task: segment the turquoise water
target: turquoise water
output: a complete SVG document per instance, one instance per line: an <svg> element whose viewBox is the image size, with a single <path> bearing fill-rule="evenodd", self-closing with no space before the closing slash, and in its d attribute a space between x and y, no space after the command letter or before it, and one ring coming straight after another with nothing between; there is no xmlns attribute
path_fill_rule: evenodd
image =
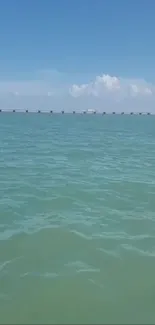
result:
<svg viewBox="0 0 155 325"><path fill-rule="evenodd" d="M104 116L78 115L6 114L0 113L0 323L20 323L24 324L51 323L125 323L155 323L155 116Z"/></svg>

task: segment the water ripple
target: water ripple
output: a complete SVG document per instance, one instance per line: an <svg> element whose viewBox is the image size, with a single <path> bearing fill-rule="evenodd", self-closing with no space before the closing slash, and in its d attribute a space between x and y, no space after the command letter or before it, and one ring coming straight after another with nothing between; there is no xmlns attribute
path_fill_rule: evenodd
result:
<svg viewBox="0 0 155 325"><path fill-rule="evenodd" d="M103 118L87 116L51 116L12 114L2 114L0 121L0 275L0 299L3 304L0 308L1 320L9 324L11 317L16 324L18 307L21 312L18 320L23 320L24 315L29 315L33 324L33 316L38 322L37 314L43 324L47 315L58 323L68 319L72 309L80 308L79 315L83 314L85 320L103 323L111 319L109 315L115 311L115 318L119 324L122 314L122 310L132 316L131 323L136 323L136 319L147 322L151 319L155 322L154 309L154 296L155 280L154 276L155 262L155 158L155 138L154 117L108 117ZM146 311L141 319L139 310ZM56 312L58 305L63 312ZM67 316L63 318L58 318L61 314ZM23 323L28 323L26 316Z"/></svg>

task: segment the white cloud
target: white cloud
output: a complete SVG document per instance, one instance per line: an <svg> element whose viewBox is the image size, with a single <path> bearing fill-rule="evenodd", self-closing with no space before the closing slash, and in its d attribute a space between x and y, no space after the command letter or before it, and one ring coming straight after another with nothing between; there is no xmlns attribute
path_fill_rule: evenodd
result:
<svg viewBox="0 0 155 325"><path fill-rule="evenodd" d="M93 82L86 84L78 85L74 84L70 89L70 93L73 97L77 97L85 95L90 95L98 97L102 96L105 92L106 91L115 91L120 89L120 82L118 78L116 77L111 76L107 75L102 75L104 76L97 76L94 82Z"/></svg>
<svg viewBox="0 0 155 325"><path fill-rule="evenodd" d="M74 110L82 111L85 109L95 109L99 111L122 111L126 112L133 111L146 111L155 112L155 85L139 79L135 80L127 79L116 76L112 76L105 74L96 77L88 82L80 83L76 82L76 75L71 77L60 73L44 71L38 74L38 80L8 81L0 81L0 109L14 108L29 109L45 109L61 110L63 109L67 111Z"/></svg>
<svg viewBox="0 0 155 325"><path fill-rule="evenodd" d="M148 95L152 95L153 91L153 89L150 89L153 87L148 88L147 86L146 88L146 85L142 87L142 86L136 84L132 84L130 85L131 89L131 95L137 96L138 95L145 95L143 96Z"/></svg>
<svg viewBox="0 0 155 325"><path fill-rule="evenodd" d="M95 86L98 87L98 85L103 85L103 87L105 87L108 91L119 90L120 88L120 81L117 77L108 75L104 75L102 76L98 76L96 77Z"/></svg>
<svg viewBox="0 0 155 325"><path fill-rule="evenodd" d="M137 80L134 84L133 82L129 80L125 80L118 78L114 76L107 75L103 75L101 76L97 76L94 81L87 84L78 85L74 84L70 89L70 93L73 97L86 96L90 95L93 96L101 97L105 95L105 94L109 94L109 96L113 96L117 93L123 94L127 97L134 95L152 95L154 88L151 84L149 87L145 81L141 81Z"/></svg>

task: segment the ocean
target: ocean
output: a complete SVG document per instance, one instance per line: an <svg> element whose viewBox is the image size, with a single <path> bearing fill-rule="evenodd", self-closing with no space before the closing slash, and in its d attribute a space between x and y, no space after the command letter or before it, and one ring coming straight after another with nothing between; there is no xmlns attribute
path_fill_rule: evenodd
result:
<svg viewBox="0 0 155 325"><path fill-rule="evenodd" d="M0 324L7 324L103 324L155 324L155 319L155 116L99 115L46 114L0 113Z"/></svg>

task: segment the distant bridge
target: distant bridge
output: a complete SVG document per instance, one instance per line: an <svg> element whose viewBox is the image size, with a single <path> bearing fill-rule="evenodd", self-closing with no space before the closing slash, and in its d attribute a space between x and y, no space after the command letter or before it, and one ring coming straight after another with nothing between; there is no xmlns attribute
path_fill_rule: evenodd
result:
<svg viewBox="0 0 155 325"><path fill-rule="evenodd" d="M110 112L105 112L107 111L99 112L93 110L91 111L86 111L86 110L81 112L73 110L72 112L64 111L65 110L58 111L48 110L50 111L44 110L35 110L21 109L23 110L17 109L0 109L0 113L31 113L48 114L77 114L86 115L84 114L91 115L154 115L153 113L149 112L114 112L116 111Z"/></svg>

